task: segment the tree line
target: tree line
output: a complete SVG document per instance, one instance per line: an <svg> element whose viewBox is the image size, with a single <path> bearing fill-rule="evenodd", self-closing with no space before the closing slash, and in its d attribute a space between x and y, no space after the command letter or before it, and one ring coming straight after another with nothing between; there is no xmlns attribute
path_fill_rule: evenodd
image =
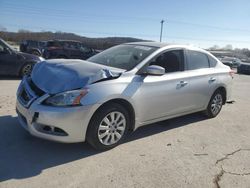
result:
<svg viewBox="0 0 250 188"><path fill-rule="evenodd" d="M133 42L146 41L144 40L135 38L127 37L116 37L96 38L90 38L77 35L73 33L57 32L44 31L40 32L32 32L25 30L20 30L17 32L0 31L0 36L3 40L8 41L15 42L19 44L20 44L21 41L28 40L46 41L51 40L74 40L79 41L83 43L87 46L96 49L103 50L113 46L116 45L129 42Z"/></svg>
<svg viewBox="0 0 250 188"><path fill-rule="evenodd" d="M59 32L61 31L55 32L45 31L37 32L33 32L26 30L21 29L17 32L10 32L4 29L0 29L0 38L5 39L3 40L14 42L18 44L22 41L27 40L47 41L50 40L74 40L82 42L87 46L96 49L103 50L113 46L116 45L129 42L133 42L146 41L141 39L128 37L117 37L95 38L90 38L82 36L73 33ZM250 50L246 48L240 49L233 49L232 45L231 46L230 44L220 48L217 44L208 49L209 50L225 50L233 52L234 54L238 54L240 56L244 56L250 58Z"/></svg>

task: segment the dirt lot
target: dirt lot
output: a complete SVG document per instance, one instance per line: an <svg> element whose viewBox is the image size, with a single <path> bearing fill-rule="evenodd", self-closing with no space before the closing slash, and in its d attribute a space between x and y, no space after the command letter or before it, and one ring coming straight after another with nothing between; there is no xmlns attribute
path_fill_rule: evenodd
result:
<svg viewBox="0 0 250 188"><path fill-rule="evenodd" d="M237 102L225 105L217 118L207 119L200 114L194 114L147 126L139 129L129 137L125 143L114 149L106 152L96 152L86 144L61 144L35 138L26 133L18 124L15 111L15 94L19 80L0 80L0 187L54 187L177 187L250 187L250 181L250 96L250 76L242 75L235 75L233 99Z"/></svg>

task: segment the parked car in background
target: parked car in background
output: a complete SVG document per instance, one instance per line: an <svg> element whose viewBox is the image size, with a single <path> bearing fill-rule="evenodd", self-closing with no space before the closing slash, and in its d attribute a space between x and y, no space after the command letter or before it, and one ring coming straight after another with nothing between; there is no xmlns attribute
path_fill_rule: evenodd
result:
<svg viewBox="0 0 250 188"><path fill-rule="evenodd" d="M230 97L232 78L232 71L229 67L224 65L210 53L201 49L188 46L174 45L169 45L162 43L144 42L119 45L106 50L90 58L86 61L60 59L43 61L35 66L31 76L24 78L17 91L17 108L18 118L21 125L33 135L42 138L62 142L79 142L87 140L91 145L97 149L103 150L112 148L122 142L128 132L136 129L141 126L183 115L201 111L206 113L208 117L212 118L217 116L226 102Z"/></svg>
<svg viewBox="0 0 250 188"><path fill-rule="evenodd" d="M8 76L12 75L13 76L20 76L29 75L31 72L34 64L43 60L45 60L41 57L39 57L34 55L16 51L11 46L7 44L4 40L0 39L0 75Z"/></svg>
<svg viewBox="0 0 250 188"><path fill-rule="evenodd" d="M230 61L224 61L226 60L220 62L224 63L223 64L228 66L232 69L234 66L234 64Z"/></svg>
<svg viewBox="0 0 250 188"><path fill-rule="evenodd" d="M80 59L84 60L96 54L97 52L93 49L88 47L82 43L77 41L65 40L54 40L50 41L47 41L46 46L43 52L43 57L46 59L54 59L58 58L71 59Z"/></svg>
<svg viewBox="0 0 250 188"><path fill-rule="evenodd" d="M241 62L241 60L237 58L233 57L224 57L220 59L222 63L231 67L231 68L239 66Z"/></svg>
<svg viewBox="0 0 250 188"><path fill-rule="evenodd" d="M34 55L41 56L42 56L42 52L46 44L46 42L42 41L29 40L25 40L20 43L20 47L19 47L21 52L29 53Z"/></svg>
<svg viewBox="0 0 250 188"><path fill-rule="evenodd" d="M242 63L244 62L240 63L240 64L237 68L237 73L242 74L250 74L250 63Z"/></svg>

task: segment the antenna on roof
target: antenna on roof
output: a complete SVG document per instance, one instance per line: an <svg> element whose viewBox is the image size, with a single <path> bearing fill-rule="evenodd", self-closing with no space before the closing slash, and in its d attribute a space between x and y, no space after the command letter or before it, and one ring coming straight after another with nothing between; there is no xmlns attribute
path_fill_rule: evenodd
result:
<svg viewBox="0 0 250 188"><path fill-rule="evenodd" d="M161 19L161 23L160 21L161 25L160 38L160 43L162 40L162 35L163 27L163 23L166 21L162 20Z"/></svg>

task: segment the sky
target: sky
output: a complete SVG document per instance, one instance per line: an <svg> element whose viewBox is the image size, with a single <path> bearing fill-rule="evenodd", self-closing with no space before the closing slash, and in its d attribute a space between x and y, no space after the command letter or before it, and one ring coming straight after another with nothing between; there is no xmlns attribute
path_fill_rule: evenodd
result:
<svg viewBox="0 0 250 188"><path fill-rule="evenodd" d="M52 31L71 32L88 37L132 37L150 40L159 41L160 35L160 21L164 19L162 41L168 43L189 44L205 48L215 45L223 46L230 44L235 48L250 48L250 0L164 0L82 0L44 0L40 1L30 0L0 0L0 28L5 28L9 31L17 31L20 29L24 29L32 31Z"/></svg>

